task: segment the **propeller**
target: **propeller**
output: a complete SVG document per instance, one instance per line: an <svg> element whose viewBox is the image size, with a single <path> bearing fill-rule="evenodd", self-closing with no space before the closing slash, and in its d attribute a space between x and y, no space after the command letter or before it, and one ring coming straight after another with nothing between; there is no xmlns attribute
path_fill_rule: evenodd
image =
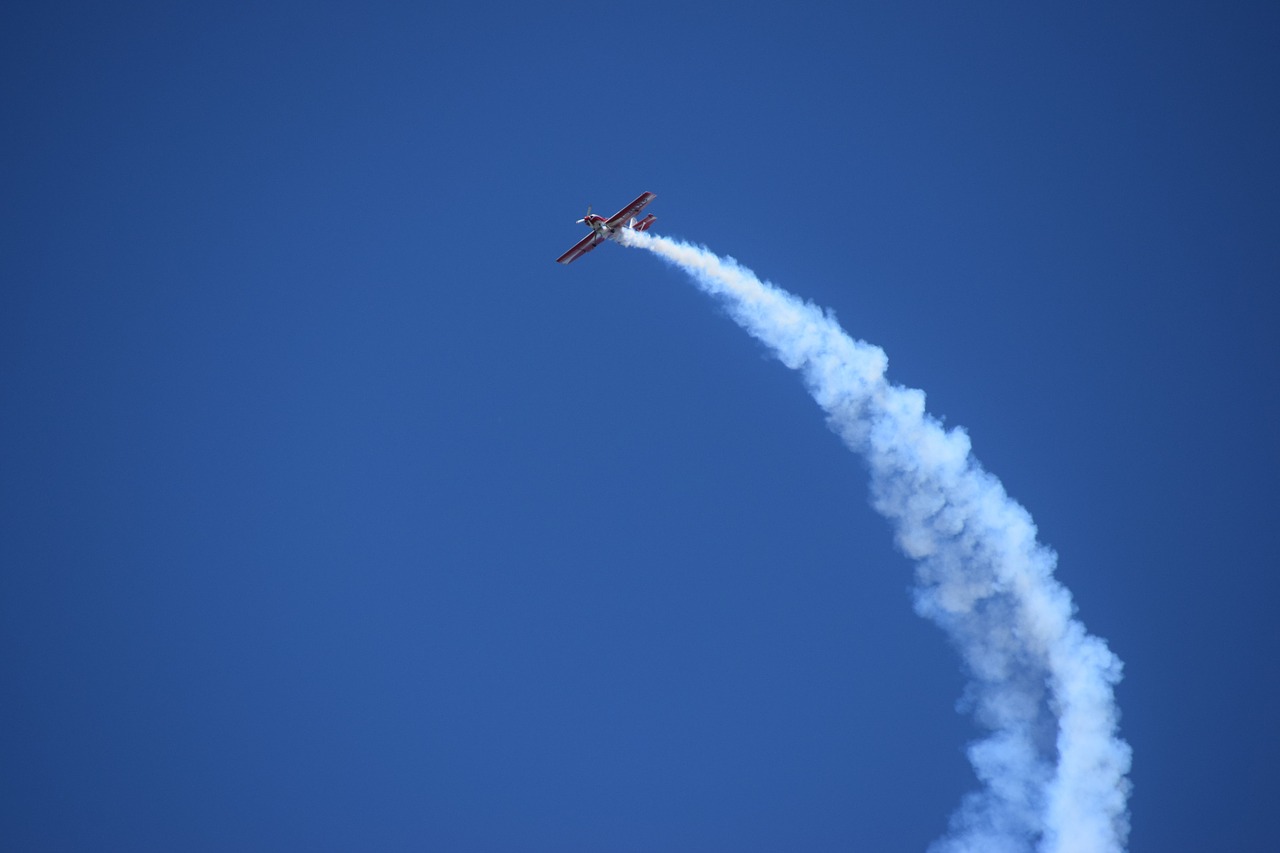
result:
<svg viewBox="0 0 1280 853"><path fill-rule="evenodd" d="M592 206L588 204L587 212L585 216L581 219L577 220L577 224L584 224L586 221L586 216L590 216L592 211Z"/></svg>

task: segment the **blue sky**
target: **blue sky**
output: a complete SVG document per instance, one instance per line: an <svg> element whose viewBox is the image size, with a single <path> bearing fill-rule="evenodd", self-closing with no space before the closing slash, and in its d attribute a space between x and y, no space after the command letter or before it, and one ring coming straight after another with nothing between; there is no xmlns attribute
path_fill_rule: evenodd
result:
<svg viewBox="0 0 1280 853"><path fill-rule="evenodd" d="M975 781L962 750L980 732L956 707L965 679L942 633L911 611L911 567L868 504L866 468L830 432L800 382L669 266L612 244L565 268L551 262L579 238L586 204L605 214L650 189L659 232L705 244L834 312L852 335L886 348L893 381L926 390L933 413L969 431L978 457L1032 513L1087 626L1124 659L1122 734L1134 748L1131 851L1271 850L1280 692L1276 622L1280 241L1280 14L1265 4L892 5L792 11L652 3L545 9L530 4L266 4L210 8L56 3L5 10L0 25L5 141L0 199L0 845L11 850L924 850Z"/></svg>

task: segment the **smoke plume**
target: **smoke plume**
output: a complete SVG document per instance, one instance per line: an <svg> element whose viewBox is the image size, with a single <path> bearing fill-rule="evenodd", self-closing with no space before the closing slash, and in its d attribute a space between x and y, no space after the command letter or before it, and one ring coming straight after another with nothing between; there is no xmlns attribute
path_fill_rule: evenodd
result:
<svg viewBox="0 0 1280 853"><path fill-rule="evenodd" d="M1121 678L1122 662L1077 620L1071 595L1053 576L1057 555L1038 541L1031 517L970 454L970 440L962 429L945 430L925 409L925 393L886 381L887 356L880 348L848 337L831 314L757 278L751 271L704 248L650 234L623 230L622 243L651 251L687 272L703 291L721 300L731 317L805 379L810 393L827 414L831 428L870 465L872 505L892 523L898 547L916 563L915 610L941 626L961 653L968 673L967 704L987 734L968 748L968 757L983 787L966 797L952 818L950 833L932 846L935 853L996 853L1037 849L1046 853L1120 853L1128 836L1127 796L1131 749L1117 734L1118 713L1112 689Z"/></svg>

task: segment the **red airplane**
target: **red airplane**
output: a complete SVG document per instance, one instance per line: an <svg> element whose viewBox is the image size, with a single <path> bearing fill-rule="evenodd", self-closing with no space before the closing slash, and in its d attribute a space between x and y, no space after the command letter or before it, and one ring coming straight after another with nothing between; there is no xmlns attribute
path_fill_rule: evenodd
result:
<svg viewBox="0 0 1280 853"><path fill-rule="evenodd" d="M556 263L568 264L590 251L606 239L618 239L622 229L631 229L637 231L647 231L656 220L656 216L649 214L637 222L634 217L657 196L653 193L646 192L608 219L591 213L590 205L585 216L576 222L591 226L592 233L585 237L559 258Z"/></svg>

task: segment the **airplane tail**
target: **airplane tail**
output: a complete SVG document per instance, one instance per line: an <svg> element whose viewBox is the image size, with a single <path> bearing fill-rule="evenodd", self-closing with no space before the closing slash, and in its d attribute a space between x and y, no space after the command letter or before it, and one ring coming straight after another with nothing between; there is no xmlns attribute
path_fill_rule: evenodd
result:
<svg viewBox="0 0 1280 853"><path fill-rule="evenodd" d="M656 220L656 216L653 214L649 214L641 220L632 224L632 228L637 231L646 231L653 225Z"/></svg>

